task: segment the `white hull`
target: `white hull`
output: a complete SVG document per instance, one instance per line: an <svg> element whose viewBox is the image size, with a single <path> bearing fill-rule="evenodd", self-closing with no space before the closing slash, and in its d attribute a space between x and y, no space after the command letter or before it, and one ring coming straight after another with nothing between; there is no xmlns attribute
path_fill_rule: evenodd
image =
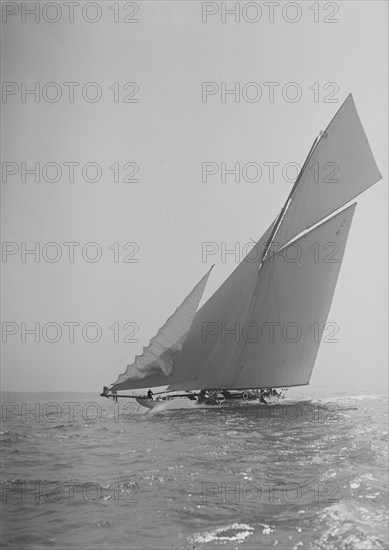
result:
<svg viewBox="0 0 389 550"><path fill-rule="evenodd" d="M154 409L155 407L163 402L150 399L146 398L140 398L138 397L134 399L142 406L149 409Z"/></svg>
<svg viewBox="0 0 389 550"><path fill-rule="evenodd" d="M140 405L148 409L160 409L162 410L172 408L168 406L174 403L174 408L181 408L180 405L187 409L189 405L194 408L212 409L229 408L260 405L264 407L282 402L284 398L272 397L266 397L266 404L259 401L259 399L241 399L237 398L233 399L227 399L216 404L199 403L196 401L192 401L184 397L171 398L158 400L137 397L136 400Z"/></svg>

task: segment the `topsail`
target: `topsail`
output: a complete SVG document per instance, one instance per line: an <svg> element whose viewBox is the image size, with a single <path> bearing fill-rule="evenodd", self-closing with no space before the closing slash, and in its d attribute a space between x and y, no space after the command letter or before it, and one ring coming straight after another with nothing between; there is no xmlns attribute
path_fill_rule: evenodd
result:
<svg viewBox="0 0 389 550"><path fill-rule="evenodd" d="M209 389L240 389L266 387L281 387L307 384L310 378L331 304L344 253L349 230L356 205L349 206L336 214L333 213L382 178L381 177L350 94L327 128L315 141L283 209L254 247L221 286L196 313L209 273L208 273L144 350L112 386L112 390L147 388L167 385L174 390Z"/></svg>
<svg viewBox="0 0 389 550"><path fill-rule="evenodd" d="M372 153L370 146L356 110L352 95L350 94L340 108L326 129L317 140L313 150L297 179L284 217L274 237L274 241L279 248L303 231L308 229L353 199L382 178Z"/></svg>

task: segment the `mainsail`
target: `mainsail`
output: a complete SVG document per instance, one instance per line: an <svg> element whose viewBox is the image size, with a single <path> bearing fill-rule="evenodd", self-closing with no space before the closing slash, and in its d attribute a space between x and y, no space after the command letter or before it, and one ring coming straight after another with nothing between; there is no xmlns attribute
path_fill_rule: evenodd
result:
<svg viewBox="0 0 389 550"><path fill-rule="evenodd" d="M258 290L253 299L249 313L244 323L236 327L236 333L230 332L227 337L236 341L236 352L228 368L224 368L221 364L217 370L204 369L198 379L199 387L234 388L269 387L304 385L309 381L325 326L342 261L348 234L356 204L354 204L295 241L291 246L284 249L266 260L258 275Z"/></svg>
<svg viewBox="0 0 389 550"><path fill-rule="evenodd" d="M343 257L349 230L355 208L355 204L324 220L381 178L367 139L350 94L327 128L315 142L281 213L249 253L212 297L195 314L203 289L198 298L191 300L191 313L179 329L180 321L161 348L159 335L164 333L165 325L142 354L112 386L113 390L142 388L169 385L169 389L221 389L293 386L307 384L310 378L329 311Z"/></svg>

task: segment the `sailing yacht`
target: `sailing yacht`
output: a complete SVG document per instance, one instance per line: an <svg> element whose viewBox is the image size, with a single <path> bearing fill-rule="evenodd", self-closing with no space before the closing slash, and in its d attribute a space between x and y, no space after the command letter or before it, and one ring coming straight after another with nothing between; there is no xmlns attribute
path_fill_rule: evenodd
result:
<svg viewBox="0 0 389 550"><path fill-rule="evenodd" d="M289 195L278 216L232 273L200 309L198 307L212 269L207 272L143 350L110 387L104 387L103 397L132 397L145 407L154 408L168 399L184 398L202 406L213 406L237 400L263 402L264 392L277 397L274 389L305 385L309 383L332 301L356 204L347 204L382 178L350 93L327 127L315 140ZM167 387L156 399L150 390L147 397L138 390ZM127 394L117 393L128 390L138 393Z"/></svg>

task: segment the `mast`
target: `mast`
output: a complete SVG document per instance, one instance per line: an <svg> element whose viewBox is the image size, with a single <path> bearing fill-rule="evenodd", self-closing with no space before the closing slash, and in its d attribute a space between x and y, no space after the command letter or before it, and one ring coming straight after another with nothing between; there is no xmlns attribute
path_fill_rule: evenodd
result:
<svg viewBox="0 0 389 550"><path fill-rule="evenodd" d="M268 255L271 245L273 244L274 238L282 222L286 212L290 204L294 194L300 181L301 177L307 166L312 157L312 156L322 137L326 137L327 135L325 131L320 131L319 135L315 139L304 163L289 194L289 195L276 220L273 227L268 241L265 243L263 252L259 267L259 269L261 268Z"/></svg>
<svg viewBox="0 0 389 550"><path fill-rule="evenodd" d="M286 212L292 200L294 194L300 181L301 177L305 170L316 148L322 137L327 135L325 131L321 131L315 139L312 145L304 163L288 196L286 201L279 214L273 226L268 240L264 245L264 249L258 269L258 280L250 303L249 312L252 311L249 315L250 323L252 323L254 318L254 308L253 306L256 302L258 297L260 284L260 278L259 273L268 256L270 248L273 243L276 234L284 218ZM243 367L243 359L248 345L248 341L245 341L239 356L239 362ZM236 377L239 375L240 369L236 373Z"/></svg>

